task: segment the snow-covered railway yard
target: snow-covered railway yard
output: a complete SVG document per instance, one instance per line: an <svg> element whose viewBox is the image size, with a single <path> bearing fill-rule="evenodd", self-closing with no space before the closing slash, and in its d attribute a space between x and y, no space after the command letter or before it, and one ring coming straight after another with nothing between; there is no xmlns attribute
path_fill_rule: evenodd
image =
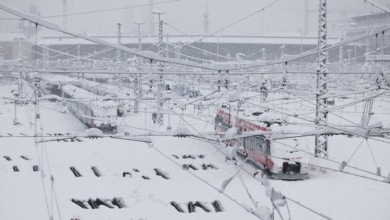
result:
<svg viewBox="0 0 390 220"><path fill-rule="evenodd" d="M197 219L224 220L250 219L271 220L390 220L390 11L387 0L297 0L293 1L273 0L258 1L208 0L192 1L170 0L95 1L1 0L0 5L0 220L160 220Z"/></svg>
<svg viewBox="0 0 390 220"><path fill-rule="evenodd" d="M152 144L126 140L115 140L107 137L98 139L79 137L82 142L74 141L55 141L34 144L34 107L32 103L17 106L17 119L20 125L12 125L14 116L14 103L4 98L0 107L1 134L0 183L0 200L1 206L0 219L45 219L49 215L62 219L257 219L253 213L255 207L248 195L252 195L252 200L259 206L272 208L272 204L266 195L261 176L253 176L257 169L250 164L238 159L238 165L244 165L239 173L222 192L221 186L237 172L237 166L231 161L226 161L224 146L218 143L211 143L200 139L159 136L157 132L165 133L166 128L152 123L150 113L130 113L119 121L122 127L128 126L131 135L145 135L147 129L158 135L150 136ZM339 165L311 157L310 163L335 169L335 171L323 169L310 169L308 179L299 181L270 180L271 185L285 196L333 219L367 219L374 214L376 219L387 219L389 215L390 195L389 185L380 178L346 167L345 171L380 180L376 181L338 172ZM44 135L37 140L52 140L51 135L82 134L86 128L74 115L61 113L61 104L55 102L39 101L40 118L37 125L38 133ZM335 136L330 139L330 158L340 162L349 158L362 140L357 137ZM172 130L182 127L195 128L198 132L213 131L213 117L200 116L204 121L195 119L196 114L191 118L181 116L184 121L172 114L171 118ZM390 163L387 158L390 153L389 144L370 140L372 152L377 164L385 175L389 173ZM354 156L349 164L375 173L375 166L368 148L363 146ZM288 200L289 210L280 206L281 215L286 216L289 211L293 219L322 219L324 218ZM2 97L8 97L13 86L4 85L1 89ZM376 119L388 125L389 118L378 115ZM204 207L192 206L196 211L190 213L189 203L197 203ZM387 105L382 105L375 109L385 112L389 109ZM188 116L194 110L187 108ZM307 151L313 151L313 147L307 147ZM215 203L220 205L220 209L216 208Z"/></svg>

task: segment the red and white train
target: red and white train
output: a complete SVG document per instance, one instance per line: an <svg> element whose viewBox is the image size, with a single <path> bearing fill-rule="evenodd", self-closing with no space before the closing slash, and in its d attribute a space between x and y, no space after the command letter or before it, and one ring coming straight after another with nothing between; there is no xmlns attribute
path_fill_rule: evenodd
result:
<svg viewBox="0 0 390 220"><path fill-rule="evenodd" d="M266 116L261 117L261 112L255 112L251 115L245 115L240 113L238 117L234 113L230 114L228 107L226 107L219 110L215 118L215 130L218 132L225 132L232 128L233 122L239 134L237 140L226 140L232 145L238 147L238 152L242 155L247 156L250 161L261 169L262 169L265 174L275 179L290 180L300 180L308 178L307 168L300 163L303 158L304 160L302 152L289 148L284 145L271 141L272 135L270 127L275 127L272 122L268 122L270 117ZM296 140L290 140L291 144L297 144ZM265 119L267 120L261 120L261 118Z"/></svg>

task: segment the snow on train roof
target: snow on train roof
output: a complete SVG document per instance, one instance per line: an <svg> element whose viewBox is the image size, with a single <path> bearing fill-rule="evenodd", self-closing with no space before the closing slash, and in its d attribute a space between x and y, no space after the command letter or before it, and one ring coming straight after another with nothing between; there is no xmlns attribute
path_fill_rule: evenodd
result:
<svg viewBox="0 0 390 220"><path fill-rule="evenodd" d="M245 108L243 112L239 111L239 113L238 118L246 120L254 124L259 125L263 127L267 127L267 125L266 123L274 121L274 122L279 121L281 121L281 118L276 117L276 114L264 111L261 111L257 108ZM224 108L220 110L222 110L226 113L228 113L229 108ZM236 115L236 113L233 113L233 115Z"/></svg>
<svg viewBox="0 0 390 220"><path fill-rule="evenodd" d="M97 87L102 88L102 89L107 91L111 97L114 93L118 98L135 98L135 96L133 95L128 94L117 87L100 83L84 79L73 78L68 76L51 74L50 75L46 74L40 74L39 77L44 81L48 83L55 84L70 84L77 85L81 83L87 87ZM85 86L84 89L86 89Z"/></svg>
<svg viewBox="0 0 390 220"><path fill-rule="evenodd" d="M96 95L83 89L81 89L75 86L71 85L67 84L69 85L64 85L62 88L63 92L72 97L72 98L79 99L87 101L92 100L96 100L101 99L101 96Z"/></svg>
<svg viewBox="0 0 390 220"><path fill-rule="evenodd" d="M120 98L135 98L135 96L133 95L128 94L119 89L118 87L100 83L83 79L78 80L78 82L84 85L82 86L84 87L98 87L99 89L106 90L107 94L112 96L114 94Z"/></svg>
<svg viewBox="0 0 390 220"><path fill-rule="evenodd" d="M45 81L51 83L62 83L60 84L70 83L78 79L76 79L61 75L49 74L51 75L44 74L40 74L40 78Z"/></svg>
<svg viewBox="0 0 390 220"><path fill-rule="evenodd" d="M63 85L62 90L73 98L77 99L81 99L81 101L90 101L92 106L93 105L94 105L102 107L117 107L118 105L115 101L111 100L107 100L104 96L100 96L77 87L73 85Z"/></svg>
<svg viewBox="0 0 390 220"><path fill-rule="evenodd" d="M116 110L118 106L118 105L115 101L111 100L103 100L103 96L96 95L85 90L72 85L66 85L62 87L63 91L79 102L84 103L88 102L88 106L91 106L93 112L96 117L109 117L116 116Z"/></svg>

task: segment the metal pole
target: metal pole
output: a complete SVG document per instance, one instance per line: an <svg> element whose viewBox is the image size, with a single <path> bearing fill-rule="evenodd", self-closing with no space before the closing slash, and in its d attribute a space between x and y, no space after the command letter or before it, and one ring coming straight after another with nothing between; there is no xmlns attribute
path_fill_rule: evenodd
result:
<svg viewBox="0 0 390 220"><path fill-rule="evenodd" d="M21 36L19 39L19 46L18 44L19 48L18 46L19 52L19 59L22 60L23 59L22 50L22 40L23 40Z"/></svg>
<svg viewBox="0 0 390 220"><path fill-rule="evenodd" d="M354 45L354 53L355 61L355 65L356 67L357 59L357 43L355 40ZM355 38L357 35L357 25L355 25Z"/></svg>
<svg viewBox="0 0 390 220"><path fill-rule="evenodd" d="M347 53L348 51L348 64L352 63L351 62L351 54L352 50L350 49L348 49Z"/></svg>
<svg viewBox="0 0 390 220"><path fill-rule="evenodd" d="M327 97L326 99L327 91L327 74L326 67L327 57L327 53L325 50L327 43L327 0L320 0L319 13L319 36L318 40L319 52L319 67L317 71L317 84L316 105L316 124L319 129L324 128L327 124ZM315 156L327 158L328 156L328 138L325 134L320 134L315 136Z"/></svg>
<svg viewBox="0 0 390 220"><path fill-rule="evenodd" d="M37 133L38 135L37 129L38 129L37 125L37 121L40 117L39 110L39 103L37 97L39 95L40 91L39 92L40 86L40 78L36 77L34 79L34 91L35 105L35 109L34 126L34 131L35 141L37 138Z"/></svg>
<svg viewBox="0 0 390 220"><path fill-rule="evenodd" d="M67 0L63 0L63 28L66 32L67 30L68 25L67 4Z"/></svg>
<svg viewBox="0 0 390 220"><path fill-rule="evenodd" d="M157 88L157 97L158 101L157 112L157 121L159 125L162 125L163 123L163 116L162 112L163 102L163 96L162 92L163 88L163 74L162 76L163 68L164 66L162 62L158 62L159 82ZM161 19L161 15L165 13L161 12L155 12L153 13L158 14L159 22L159 29L158 54L163 57L164 56L163 49L163 20Z"/></svg>
<svg viewBox="0 0 390 220"><path fill-rule="evenodd" d="M302 29L299 29L300 33L300 53L304 52L303 51L303 34Z"/></svg>
<svg viewBox="0 0 390 220"><path fill-rule="evenodd" d="M141 34L141 25L145 23L139 22L134 23L137 24L138 28L138 51L142 51L142 46L141 39L142 41Z"/></svg>
<svg viewBox="0 0 390 220"><path fill-rule="evenodd" d="M168 112L168 122L167 131L171 131L172 129L170 122L170 120L171 112ZM170 106L170 100L168 100L168 106Z"/></svg>
<svg viewBox="0 0 390 220"><path fill-rule="evenodd" d="M165 51L165 57L169 58L169 49L168 51L169 47L169 35L167 32L166 36Z"/></svg>
<svg viewBox="0 0 390 220"><path fill-rule="evenodd" d="M344 54L343 50L343 46L340 46L339 49L339 62L342 66L343 62L343 52ZM341 41L343 41L343 27L342 29L343 25L341 24L337 25L340 26L341 34L340 32L341 36L340 34L341 38Z"/></svg>
<svg viewBox="0 0 390 220"><path fill-rule="evenodd" d="M80 56L80 45L77 45L77 59L79 62L81 57Z"/></svg>
<svg viewBox="0 0 390 220"><path fill-rule="evenodd" d="M175 51L175 57L176 59L180 59L182 57L180 56L181 50L180 43L177 43Z"/></svg>
<svg viewBox="0 0 390 220"><path fill-rule="evenodd" d="M19 81L21 82L18 82L18 88L19 92L18 90L19 98L20 96L22 100L23 96L23 89L22 85L23 75L23 70L25 66L23 61L22 60L18 60L20 61L19 67L20 73ZM16 109L16 106L15 107ZM16 116L15 117L16 119Z"/></svg>
<svg viewBox="0 0 390 220"><path fill-rule="evenodd" d="M14 117L13 124L15 125L19 124L17 122L17 109L16 98L14 101Z"/></svg>
<svg viewBox="0 0 390 220"><path fill-rule="evenodd" d="M150 35L154 35L154 22L153 15L154 11L153 13L154 9L154 0L149 0L149 33Z"/></svg>
<svg viewBox="0 0 390 220"><path fill-rule="evenodd" d="M266 49L264 48L261 49L262 53L262 58L264 62L266 58Z"/></svg>
<svg viewBox="0 0 390 220"><path fill-rule="evenodd" d="M219 36L217 36L217 62L219 62Z"/></svg>
<svg viewBox="0 0 390 220"><path fill-rule="evenodd" d="M118 34L117 38L118 44L121 44L121 23L118 23ZM121 52L118 48L117 50L117 63L120 63L121 59Z"/></svg>
<svg viewBox="0 0 390 220"><path fill-rule="evenodd" d="M134 105L134 112L137 113L138 113L139 109L139 97L143 96L142 95L142 92L140 79L140 75L137 73L136 72L135 77L136 77L134 81L134 93L136 96L135 102ZM144 24L140 22L136 22L135 24L137 24L138 28L138 51L142 51L142 45L141 40L142 42L141 33L141 24ZM142 58L139 58L138 62L137 63L137 68L140 73L141 69Z"/></svg>
<svg viewBox="0 0 390 220"><path fill-rule="evenodd" d="M303 30L302 29L298 29L299 32L300 30L300 54L302 54L303 50ZM301 57L300 62L302 68L302 60L303 60Z"/></svg>
<svg viewBox="0 0 390 220"><path fill-rule="evenodd" d="M164 63L160 62L158 64L158 70L160 73L158 87L158 98L157 117L157 121L159 125L162 125L163 123L162 106L163 108L163 96L162 92L163 82L163 74L162 76L163 68L163 64ZM161 20L161 14L159 14L159 38L158 51L160 56L163 56L163 20Z"/></svg>

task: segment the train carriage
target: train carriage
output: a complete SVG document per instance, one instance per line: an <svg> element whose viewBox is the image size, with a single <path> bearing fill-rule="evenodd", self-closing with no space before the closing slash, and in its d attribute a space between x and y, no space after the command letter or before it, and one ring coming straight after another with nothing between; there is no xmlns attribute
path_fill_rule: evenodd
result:
<svg viewBox="0 0 390 220"><path fill-rule="evenodd" d="M105 101L101 99L101 97L74 86L72 85L66 85L62 87L62 92L65 99L64 105L89 128L98 128L106 132L117 132L117 126L115 120L117 116L117 105L114 101L110 100Z"/></svg>
<svg viewBox="0 0 390 220"><path fill-rule="evenodd" d="M237 139L230 139L226 138L226 144L238 147L238 153L247 157L249 161L250 161L264 171L269 176L275 179L292 180L300 180L308 178L307 168L301 164L301 160L304 159L301 152L287 147L280 143L273 142L271 135L271 125L274 124L267 121L263 121L257 120L259 115L255 113L251 116L239 114L238 118L234 114L230 114L229 109L220 109L215 118L215 130L219 132L226 132L233 127L234 122L238 134ZM297 140L291 139L289 144L297 144Z"/></svg>

